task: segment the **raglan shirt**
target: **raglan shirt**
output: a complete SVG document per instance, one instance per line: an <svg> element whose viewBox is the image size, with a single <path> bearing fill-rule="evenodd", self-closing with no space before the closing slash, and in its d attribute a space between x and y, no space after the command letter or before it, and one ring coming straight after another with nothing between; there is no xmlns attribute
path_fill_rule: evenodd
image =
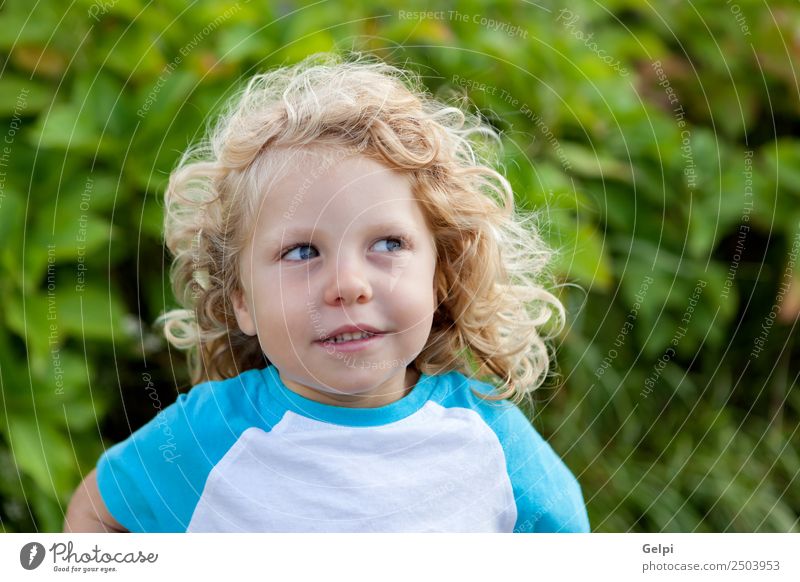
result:
<svg viewBox="0 0 800 582"><path fill-rule="evenodd" d="M337 407L309 400L286 388L273 365L260 370L249 370L234 378L198 384L124 441L108 449L97 462L97 481L100 494L114 518L131 532L589 532L589 523L579 482L516 405L507 400L485 401L471 391L488 394L493 387L455 372L431 376L422 374L414 388L402 399L378 408Z"/></svg>

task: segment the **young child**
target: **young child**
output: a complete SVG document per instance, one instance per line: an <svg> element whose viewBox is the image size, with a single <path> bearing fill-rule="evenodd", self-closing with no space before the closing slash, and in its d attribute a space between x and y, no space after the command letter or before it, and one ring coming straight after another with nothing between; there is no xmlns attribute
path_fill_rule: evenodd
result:
<svg viewBox="0 0 800 582"><path fill-rule="evenodd" d="M166 243L174 255L173 286L185 308L162 315L169 342L188 351L195 386L141 429L107 451L76 492L67 514L66 531L201 532L587 532L589 524L579 482L516 406L546 377L550 359L545 341L563 327L564 311L560 301L539 284L550 254L540 239L515 212L510 183L478 156L471 134L497 135L473 116L428 96L415 76L374 59L323 54L252 78L225 111L208 139L186 153L171 178L166 196Z"/></svg>

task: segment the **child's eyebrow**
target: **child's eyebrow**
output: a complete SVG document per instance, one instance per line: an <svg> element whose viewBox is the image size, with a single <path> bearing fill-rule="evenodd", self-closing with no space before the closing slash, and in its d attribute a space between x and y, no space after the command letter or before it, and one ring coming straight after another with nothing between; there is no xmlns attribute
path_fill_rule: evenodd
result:
<svg viewBox="0 0 800 582"><path fill-rule="evenodd" d="M284 244L292 242L296 239L308 239L312 236L319 238L326 238L326 232L324 227L318 225L315 227L299 227L287 228L282 235L277 233L268 238L266 242L269 246ZM402 222L394 221L371 225L366 228L370 232L384 232L387 234L415 234L416 228Z"/></svg>

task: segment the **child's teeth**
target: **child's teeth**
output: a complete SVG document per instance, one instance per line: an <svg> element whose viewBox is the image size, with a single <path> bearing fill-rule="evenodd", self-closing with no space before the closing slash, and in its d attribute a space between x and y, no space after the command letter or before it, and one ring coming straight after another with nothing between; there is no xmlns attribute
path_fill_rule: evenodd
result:
<svg viewBox="0 0 800 582"><path fill-rule="evenodd" d="M336 336L327 340L336 343L341 343L347 341L351 341L357 339L362 339L370 336L374 334L372 334L365 332L361 332L357 333L347 333Z"/></svg>

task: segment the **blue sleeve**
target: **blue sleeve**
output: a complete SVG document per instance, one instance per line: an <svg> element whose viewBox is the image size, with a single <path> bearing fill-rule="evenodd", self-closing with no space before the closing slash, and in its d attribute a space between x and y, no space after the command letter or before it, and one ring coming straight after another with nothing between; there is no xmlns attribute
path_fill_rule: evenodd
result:
<svg viewBox="0 0 800 582"><path fill-rule="evenodd" d="M225 421L225 404L218 401L209 384L196 386L187 394L180 394L176 402L160 411L153 419L126 439L107 450L99 459L97 465L97 481L99 491L109 511L119 523L132 532L182 532L186 530L210 471L235 439L232 429Z"/></svg>
<svg viewBox="0 0 800 582"><path fill-rule="evenodd" d="M590 526L581 488L576 478L562 460L536 430L518 407L509 403L509 407L499 414L494 427L505 452L508 471L517 505L518 517L513 531L518 533L541 532L590 532Z"/></svg>

